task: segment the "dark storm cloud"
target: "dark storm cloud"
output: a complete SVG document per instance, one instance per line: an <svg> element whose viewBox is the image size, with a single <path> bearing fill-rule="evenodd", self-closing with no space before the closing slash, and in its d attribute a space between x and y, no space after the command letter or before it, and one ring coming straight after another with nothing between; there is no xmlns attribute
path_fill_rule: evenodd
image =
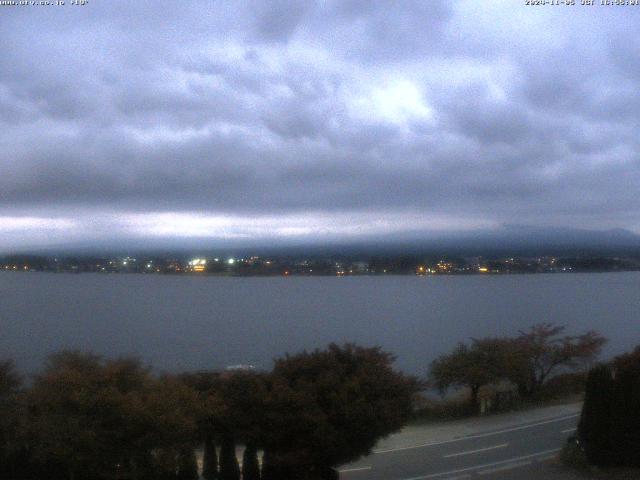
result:
<svg viewBox="0 0 640 480"><path fill-rule="evenodd" d="M512 2L401 2L393 5L383 1L190 3L160 2L93 2L85 7L2 7L3 46L0 58L0 244L16 243L24 235L47 239L52 230L75 229L78 238L98 232L132 229L129 217L143 225L138 233L165 234L144 218L166 221L168 213L188 225L194 218L211 229L193 234L215 236L221 224L229 235L296 235L324 229L334 235L350 234L349 221L370 233L381 227L400 230L498 225L504 223L640 228L639 180L640 42L634 33L640 25L640 9L570 8L528 9ZM260 233L248 227L252 218L261 226Z"/></svg>

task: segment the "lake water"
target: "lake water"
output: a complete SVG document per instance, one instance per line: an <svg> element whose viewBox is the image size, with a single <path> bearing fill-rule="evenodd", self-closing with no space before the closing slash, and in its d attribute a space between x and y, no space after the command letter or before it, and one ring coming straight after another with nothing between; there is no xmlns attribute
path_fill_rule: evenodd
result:
<svg viewBox="0 0 640 480"><path fill-rule="evenodd" d="M322 347L331 342L353 341L365 345L379 345L397 355L397 366L410 374L424 374L431 359L455 346L456 342L476 336L512 335L534 323L548 321L565 324L572 334L595 328L610 339L604 356L620 353L640 343L640 272L588 274L417 277L413 276L284 278L228 278L160 275L16 273L4 272L0 274L0 357L12 357L23 371L37 371L48 353L65 348L80 348L111 356L133 354L161 370L213 369L236 364L250 364L269 369L273 358L289 352Z"/></svg>

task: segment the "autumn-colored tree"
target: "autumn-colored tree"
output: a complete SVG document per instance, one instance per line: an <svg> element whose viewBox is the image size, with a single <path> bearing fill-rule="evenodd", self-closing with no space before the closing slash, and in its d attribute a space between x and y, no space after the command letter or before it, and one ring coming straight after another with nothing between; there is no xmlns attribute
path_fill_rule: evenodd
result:
<svg viewBox="0 0 640 480"><path fill-rule="evenodd" d="M89 353L67 351L52 355L43 371L24 394L25 431L21 439L27 446L25 477L55 480L76 480L126 478L134 480L193 480L197 475L193 448L204 443L206 452L204 475L207 479L220 478L237 480L240 476L235 452L237 445L244 445L244 474L245 479L300 480L334 479L338 476L333 467L367 453L379 438L401 427L410 415L417 382L391 369L393 357L377 348L332 345L327 349L277 359L273 373L231 372L156 377L136 359L107 360ZM2 364L0 384L11 385L2 392L12 392L18 387L12 367ZM258 448L265 451L263 469L259 471L257 459ZM215 441L221 446L219 468L216 468Z"/></svg>
<svg viewBox="0 0 640 480"><path fill-rule="evenodd" d="M417 389L417 381L393 370L394 357L378 348L365 348L349 344L342 346L332 344L326 349L286 356L276 360L269 384L263 443L268 461L268 475L278 475L278 479L320 479L338 477L332 467L348 462L368 453L379 439L402 427L412 413L412 398Z"/></svg>
<svg viewBox="0 0 640 480"><path fill-rule="evenodd" d="M133 414L142 421L135 433L144 433L141 452L145 455L149 452L166 451L172 460L172 471L185 475L190 475L189 463L193 458L192 454L198 443L198 420L201 416L202 407L196 392L186 386L177 378L173 376L164 376L155 382L153 389L140 404L146 413L137 411Z"/></svg>
<svg viewBox="0 0 640 480"><path fill-rule="evenodd" d="M546 323L533 326L528 330L515 337L473 339L469 345L461 343L450 353L441 356L432 362L430 369L430 384L445 392L450 386L467 387L470 391L470 405L475 412L478 408L478 393L481 387L502 380L510 380L516 385L521 396L525 398L535 395L543 384L552 376L563 369L574 369L586 366L597 357L606 339L596 332L590 331L581 335L573 336L561 335L566 327Z"/></svg>
<svg viewBox="0 0 640 480"><path fill-rule="evenodd" d="M39 466L42 472L48 472L52 478L88 478L93 475L97 476L106 466L102 464L100 455L101 445L97 439L99 427L98 421L94 413L95 407L93 401L99 399L100 380L98 373L101 367L101 359L94 355L77 352L63 352L49 357L44 374L37 376L27 398L29 413L29 437L32 453L31 460L34 466Z"/></svg>
<svg viewBox="0 0 640 480"><path fill-rule="evenodd" d="M255 447L263 442L264 433L264 422L267 394L267 375L261 372L249 371L237 371L233 372L226 372L220 379L217 392L221 400L221 404L217 413L216 419L217 429L222 432L224 436L231 439L237 444L248 445Z"/></svg>
<svg viewBox="0 0 640 480"><path fill-rule="evenodd" d="M72 480L110 478L126 475L136 479L149 478L160 463L176 474L179 462L178 453L187 451L195 436L195 414L198 408L195 395L182 384L168 377L157 380L135 359L123 359L107 361L95 355L78 352L61 352L50 357L44 373L36 377L27 397L31 462L39 467L47 478L63 478Z"/></svg>
<svg viewBox="0 0 640 480"><path fill-rule="evenodd" d="M233 480L240 474L235 452L236 445L244 445L250 462L247 466L251 475L252 462L257 461L255 453L258 445L262 445L265 434L265 413L267 393L266 375L260 372L248 371L227 372L219 378L218 387L218 394L221 400L221 406L215 418L216 429L221 432L222 446L220 462L220 479ZM230 453L223 457L224 452Z"/></svg>
<svg viewBox="0 0 640 480"><path fill-rule="evenodd" d="M204 447L203 452L203 468L202 475L205 480L217 480L219 476L219 460L215 443L219 443L224 430L225 419L223 414L224 404L220 395L221 373L213 371L201 371L194 373L183 373L178 377L182 383L195 392L199 397L198 401L199 405L198 432L197 437Z"/></svg>
<svg viewBox="0 0 640 480"><path fill-rule="evenodd" d="M517 384L520 395L524 397L529 397L537 393L540 388L551 375L562 369L574 369L588 366L597 357L607 340L597 332L591 331L576 336L562 335L566 327L547 323L542 323L533 326L527 331L521 331L519 336L514 340L516 354L512 358L510 368L509 378Z"/></svg>
<svg viewBox="0 0 640 480"><path fill-rule="evenodd" d="M451 353L442 355L431 363L430 370L430 383L442 392L453 386L470 388L470 407L473 412L478 411L478 394L481 387L498 381L507 376L510 361L513 357L513 346L509 340L497 338L488 338L484 339L472 339L471 344L467 345L460 343Z"/></svg>
<svg viewBox="0 0 640 480"><path fill-rule="evenodd" d="M236 479L239 475L239 467L235 453L235 446L245 445L251 454L262 443L266 394L266 375L260 372L250 371L234 371L232 372L201 372L194 374L185 374L181 376L183 382L199 392L204 414L200 422L201 435L205 441L213 443L214 439L221 447L219 462L219 473L214 471L215 453L212 447L205 448L206 474L212 478Z"/></svg>

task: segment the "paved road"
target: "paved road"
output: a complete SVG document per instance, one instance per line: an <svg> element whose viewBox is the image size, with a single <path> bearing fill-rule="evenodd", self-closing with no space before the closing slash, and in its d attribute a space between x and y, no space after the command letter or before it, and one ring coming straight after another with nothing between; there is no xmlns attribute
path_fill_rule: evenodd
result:
<svg viewBox="0 0 640 480"><path fill-rule="evenodd" d="M444 480L482 478L488 479L499 478L530 478L530 472L535 472L536 466L549 461L555 457L567 439L575 430L579 415L577 411L555 416L507 424L496 422L497 428L492 428L489 422L484 423L485 430L479 431L460 437L389 448L382 448L355 463L344 466L340 469L340 480Z"/></svg>

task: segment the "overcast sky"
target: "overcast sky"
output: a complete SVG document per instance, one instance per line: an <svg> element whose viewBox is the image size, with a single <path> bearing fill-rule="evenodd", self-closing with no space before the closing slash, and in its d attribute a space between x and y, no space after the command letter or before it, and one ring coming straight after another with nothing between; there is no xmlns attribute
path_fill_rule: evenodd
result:
<svg viewBox="0 0 640 480"><path fill-rule="evenodd" d="M492 228L512 224L600 229L620 227L640 232L640 6L525 6L523 1L271 1L138 1L90 0L87 6L72 6L68 0L65 6L0 6L0 249L101 240L202 238L215 240L338 239L421 231L434 232Z"/></svg>

